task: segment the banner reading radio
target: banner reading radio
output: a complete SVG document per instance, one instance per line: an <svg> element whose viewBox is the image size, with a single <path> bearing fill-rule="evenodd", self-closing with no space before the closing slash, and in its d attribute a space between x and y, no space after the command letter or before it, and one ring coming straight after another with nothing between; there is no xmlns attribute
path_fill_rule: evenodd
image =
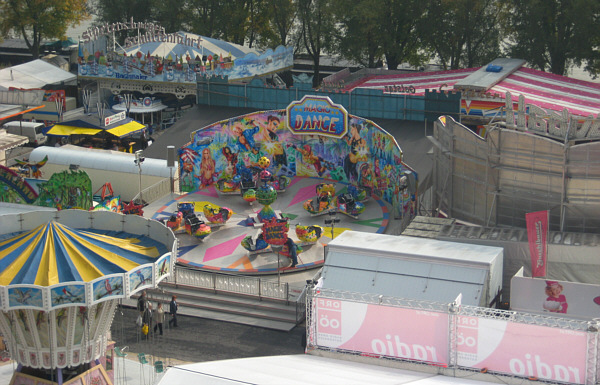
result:
<svg viewBox="0 0 600 385"><path fill-rule="evenodd" d="M549 211L538 211L540 212L527 213L526 216L527 231L531 260L531 265L532 277L545 277L547 273L546 265L547 263L547 249L548 223Z"/></svg>

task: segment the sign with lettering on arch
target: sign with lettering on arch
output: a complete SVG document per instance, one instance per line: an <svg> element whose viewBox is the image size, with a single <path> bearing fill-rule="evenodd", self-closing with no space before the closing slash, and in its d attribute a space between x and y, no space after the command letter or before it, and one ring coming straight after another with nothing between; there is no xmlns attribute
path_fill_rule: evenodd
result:
<svg viewBox="0 0 600 385"><path fill-rule="evenodd" d="M287 115L286 123L289 129L296 135L321 135L338 138L344 137L348 131L348 114L344 107L338 104L333 103L328 97L322 96L306 95L299 101L292 102L286 109Z"/></svg>

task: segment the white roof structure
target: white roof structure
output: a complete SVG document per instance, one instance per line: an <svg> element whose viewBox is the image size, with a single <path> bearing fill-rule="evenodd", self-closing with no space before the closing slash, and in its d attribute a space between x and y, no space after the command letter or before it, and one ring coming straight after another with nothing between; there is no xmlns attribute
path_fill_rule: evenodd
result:
<svg viewBox="0 0 600 385"><path fill-rule="evenodd" d="M230 55L233 60L244 56L249 53L260 54L255 49L232 43L208 37L180 31L174 34L184 39L191 39L198 43L194 46L165 41L163 42L147 42L140 45L135 45L124 50L129 56L134 55L138 52L145 54L149 53L153 56L166 57L184 57L189 56L192 58L212 55L213 56L221 56L226 57Z"/></svg>
<svg viewBox="0 0 600 385"><path fill-rule="evenodd" d="M7 133L5 129L0 129L0 151L5 151L28 143L29 139L25 136L16 135Z"/></svg>
<svg viewBox="0 0 600 385"><path fill-rule="evenodd" d="M138 101L131 104L129 111L131 113L149 113L161 111L169 107L161 102L154 103L148 107L143 106L143 104ZM116 111L127 111L127 107L126 107L125 103L120 103L113 106L112 105L112 109Z"/></svg>
<svg viewBox="0 0 600 385"><path fill-rule="evenodd" d="M487 306L502 287L503 248L442 241L406 236L399 236L351 231L346 231L328 244L324 267L322 273L324 289L364 293L394 297L450 303L456 299L458 294L462 294L462 304L475 306Z"/></svg>
<svg viewBox="0 0 600 385"><path fill-rule="evenodd" d="M76 82L77 76L69 72L59 68L42 60L38 59L33 61L3 69L0 70L0 90L8 90L10 87L28 89L41 88L47 85L60 85L66 83Z"/></svg>
<svg viewBox="0 0 600 385"><path fill-rule="evenodd" d="M247 358L205 362L176 366L168 369L158 384L162 385L197 384L214 385L229 384L292 385L296 384L327 385L333 384L356 385L370 384L387 385L409 384L414 385L447 385L451 384L472 385L490 384L486 382L400 369L305 354L306 355L293 355Z"/></svg>
<svg viewBox="0 0 600 385"><path fill-rule="evenodd" d="M138 174L139 172L138 166L134 162L134 154L120 152L107 150L89 149L77 146L70 145L66 145L61 147L54 147L44 146L38 147L31 152L29 158L29 162L39 162L46 156L48 156L48 162L54 164L59 164L67 166L73 164L85 169L105 170L125 173ZM160 159L146 158L142 165L141 170L142 175L158 176L165 178L170 178L170 170L167 166L167 161Z"/></svg>

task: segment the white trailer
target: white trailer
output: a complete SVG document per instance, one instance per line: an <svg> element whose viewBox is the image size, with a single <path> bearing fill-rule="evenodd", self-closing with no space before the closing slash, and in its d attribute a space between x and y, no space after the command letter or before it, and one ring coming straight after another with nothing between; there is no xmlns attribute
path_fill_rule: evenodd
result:
<svg viewBox="0 0 600 385"><path fill-rule="evenodd" d="M169 179L171 175L166 160L146 158L141 168L141 179L139 167L135 164L135 154L107 150L91 149L70 145L59 147L42 146L35 149L29 154L29 162L33 163L40 162L47 156L48 160L42 169L44 178L48 179L52 174L64 171L74 167L86 172L92 181L92 192L96 191L106 183L110 182L116 195L120 196L123 201L130 201L140 190L140 182L142 190L165 179Z"/></svg>
<svg viewBox="0 0 600 385"><path fill-rule="evenodd" d="M325 264L322 273L322 288L412 299L451 303L462 293L462 304L489 307L498 299L502 288L503 248L462 243L439 241L433 239L359 232L355 231L345 231L326 246Z"/></svg>

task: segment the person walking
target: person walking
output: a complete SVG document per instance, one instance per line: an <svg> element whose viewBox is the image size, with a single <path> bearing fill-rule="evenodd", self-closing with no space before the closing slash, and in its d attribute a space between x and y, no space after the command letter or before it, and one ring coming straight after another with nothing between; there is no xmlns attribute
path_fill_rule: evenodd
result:
<svg viewBox="0 0 600 385"><path fill-rule="evenodd" d="M176 301L177 297L176 295L173 295L171 300L170 303L169 313L171 314L171 318L169 321L169 326L171 326L178 327L177 320L177 315L178 305Z"/></svg>
<svg viewBox="0 0 600 385"><path fill-rule="evenodd" d="M142 317L147 307L146 292L147 291L143 290L140 295L137 302L137 309L139 312Z"/></svg>
<svg viewBox="0 0 600 385"><path fill-rule="evenodd" d="M160 336L161 335L163 335L163 323L165 318L165 314L164 312L162 303L159 302L157 306L156 315L156 323L153 329L154 333L156 333L158 328Z"/></svg>
<svg viewBox="0 0 600 385"><path fill-rule="evenodd" d="M151 329L152 328L153 316L152 304L151 303L147 303L147 305L146 309L143 314L142 319L143 326L142 327L143 333L146 337L147 339Z"/></svg>

